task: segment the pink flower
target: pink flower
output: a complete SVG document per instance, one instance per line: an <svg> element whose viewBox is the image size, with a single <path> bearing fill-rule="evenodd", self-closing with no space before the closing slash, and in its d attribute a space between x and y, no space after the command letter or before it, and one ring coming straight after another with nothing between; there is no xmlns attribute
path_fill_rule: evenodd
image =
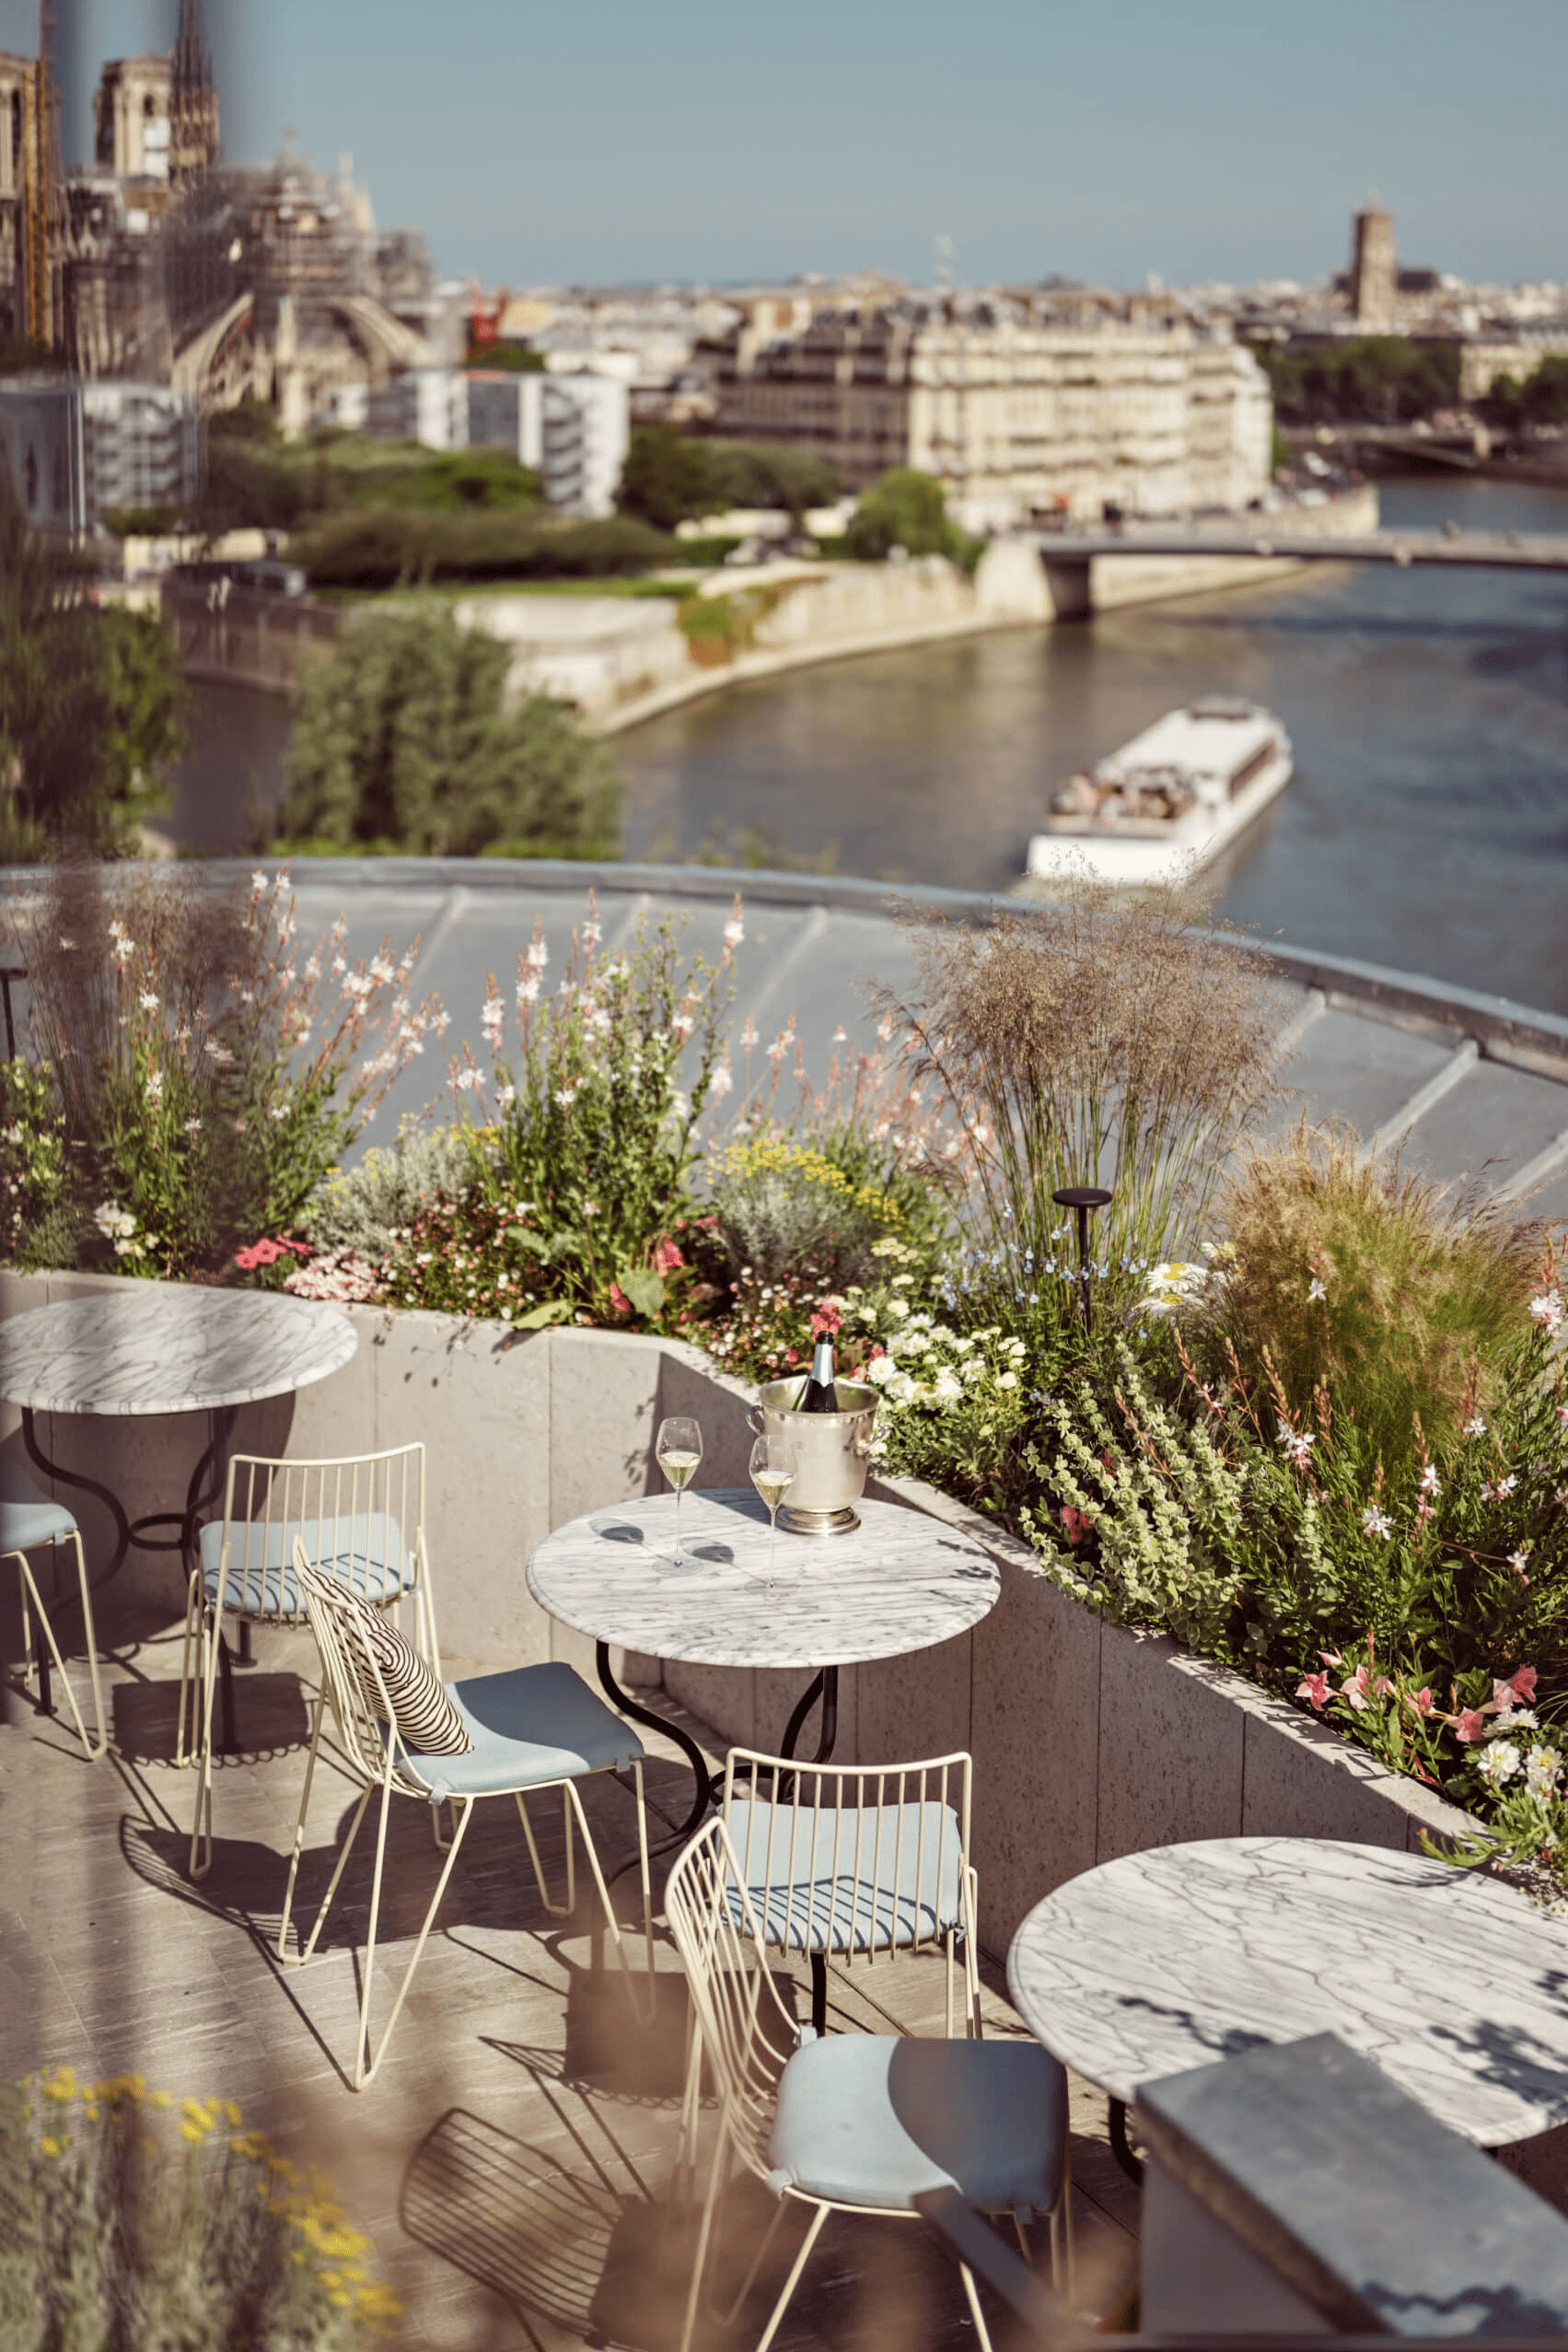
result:
<svg viewBox="0 0 1568 2352"><path fill-rule="evenodd" d="M623 1292L618 1283L612 1280L609 1288L610 1302L617 1315L630 1315L633 1311L632 1302Z"/></svg>
<svg viewBox="0 0 1568 2352"><path fill-rule="evenodd" d="M1432 1714L1434 1703L1430 1686L1423 1686L1417 1694L1404 1693L1406 1701L1419 1717L1424 1717Z"/></svg>
<svg viewBox="0 0 1568 2352"><path fill-rule="evenodd" d="M1524 1705L1531 1705L1535 1698L1538 1670L1531 1665L1517 1670L1512 1679L1512 1689L1516 1701Z"/></svg>
<svg viewBox="0 0 1568 2352"><path fill-rule="evenodd" d="M1395 1693L1395 1684L1387 1676L1378 1676L1373 1685L1374 1696L1382 1697Z"/></svg>
<svg viewBox="0 0 1568 2352"><path fill-rule="evenodd" d="M1342 1655L1336 1651L1323 1651L1319 1650L1319 1657L1325 1666L1330 1667L1337 1666L1343 1662Z"/></svg>
<svg viewBox="0 0 1568 2352"><path fill-rule="evenodd" d="M1455 1724L1456 1736L1463 1742L1472 1742L1481 1738L1486 1729L1483 1711L1466 1709L1461 1711Z"/></svg>
<svg viewBox="0 0 1568 2352"><path fill-rule="evenodd" d="M837 1307L824 1304L814 1312L811 1319L811 1330L813 1337L836 1334L842 1327L842 1312Z"/></svg>
<svg viewBox="0 0 1568 2352"><path fill-rule="evenodd" d="M1363 1664L1339 1685L1341 1694L1345 1696L1353 1710L1359 1712L1365 1711L1367 1705L1366 1694L1368 1682L1367 1668Z"/></svg>
<svg viewBox="0 0 1568 2352"><path fill-rule="evenodd" d="M667 1236L657 1245L653 1253L653 1266L661 1274L667 1274L684 1264L683 1255L679 1246Z"/></svg>
<svg viewBox="0 0 1568 2352"><path fill-rule="evenodd" d="M1092 1531L1092 1522L1086 1515L1071 1506L1063 1506L1060 1516L1063 1531L1068 1543L1074 1548L1087 1540Z"/></svg>
<svg viewBox="0 0 1568 2352"><path fill-rule="evenodd" d="M1316 1710L1321 1712L1330 1695L1328 1677L1326 1671L1305 1676L1295 1694L1298 1697L1307 1697Z"/></svg>

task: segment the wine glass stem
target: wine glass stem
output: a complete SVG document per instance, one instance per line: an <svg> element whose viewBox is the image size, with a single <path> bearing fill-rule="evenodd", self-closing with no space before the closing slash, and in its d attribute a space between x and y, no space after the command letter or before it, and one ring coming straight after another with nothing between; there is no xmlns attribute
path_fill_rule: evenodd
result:
<svg viewBox="0 0 1568 2352"><path fill-rule="evenodd" d="M683 1554L681 1538L683 1487L679 1485L676 1490L676 1527L675 1555L676 1561L679 1563L683 1561Z"/></svg>
<svg viewBox="0 0 1568 2352"><path fill-rule="evenodd" d="M774 1504L770 1510L770 1544L768 1568L769 1579L772 1579L774 1569L774 1557L776 1543L776 1524L778 1505Z"/></svg>

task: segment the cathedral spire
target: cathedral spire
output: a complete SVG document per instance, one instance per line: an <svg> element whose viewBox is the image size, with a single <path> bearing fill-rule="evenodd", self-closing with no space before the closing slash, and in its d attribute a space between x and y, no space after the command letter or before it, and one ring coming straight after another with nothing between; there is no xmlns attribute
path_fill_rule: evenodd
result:
<svg viewBox="0 0 1568 2352"><path fill-rule="evenodd" d="M202 0L180 0L179 29L173 57L170 94L170 179L176 187L187 187L217 161L219 153L218 111L210 57L203 29Z"/></svg>

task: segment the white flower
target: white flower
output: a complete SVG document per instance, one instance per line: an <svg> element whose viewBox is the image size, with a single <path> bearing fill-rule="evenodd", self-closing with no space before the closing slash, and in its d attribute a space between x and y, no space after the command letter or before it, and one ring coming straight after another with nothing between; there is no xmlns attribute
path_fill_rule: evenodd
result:
<svg viewBox="0 0 1568 2352"><path fill-rule="evenodd" d="M583 924L581 936L585 944L590 948L598 944L602 937L602 926L597 920L589 919Z"/></svg>
<svg viewBox="0 0 1568 2352"><path fill-rule="evenodd" d="M889 1382L899 1368L891 1354L884 1353L868 1365L865 1377L867 1380L880 1387Z"/></svg>
<svg viewBox="0 0 1568 2352"><path fill-rule="evenodd" d="M1516 1490L1518 1481L1515 1473L1509 1473L1499 1479L1492 1490L1493 1498L1496 1500L1504 1500Z"/></svg>
<svg viewBox="0 0 1568 2352"><path fill-rule="evenodd" d="M585 1202L582 1214L586 1217L593 1217L598 1215L598 1206L596 1201Z"/></svg>
<svg viewBox="0 0 1568 2352"><path fill-rule="evenodd" d="M557 1104L563 1109L569 1109L575 1101L581 1089L580 1084L567 1084L555 1090L554 1099Z"/></svg>
<svg viewBox="0 0 1568 2352"><path fill-rule="evenodd" d="M71 952L75 950L77 942L63 935L59 938L59 947L62 951Z"/></svg>
<svg viewBox="0 0 1568 2352"><path fill-rule="evenodd" d="M1440 1494L1441 1490L1437 1471L1435 1465L1429 1463L1423 1468L1419 1484L1421 1490L1434 1496Z"/></svg>
<svg viewBox="0 0 1568 2352"><path fill-rule="evenodd" d="M233 1052L216 1040L209 1039L203 1049L218 1068L226 1067L232 1065L235 1059Z"/></svg>
<svg viewBox="0 0 1568 2352"><path fill-rule="evenodd" d="M724 926L723 935L726 944L731 947L738 946L745 939L744 924L738 916L732 916Z"/></svg>
<svg viewBox="0 0 1568 2352"><path fill-rule="evenodd" d="M148 1100L156 1105L161 1103L164 1090L164 1078L161 1072L155 1069L149 1073L145 1081L145 1092Z"/></svg>
<svg viewBox="0 0 1568 2352"><path fill-rule="evenodd" d="M1504 1739L1492 1741L1477 1761L1477 1768L1489 1785L1497 1786L1505 1783L1518 1772L1521 1762L1521 1752L1514 1741Z"/></svg>
<svg viewBox="0 0 1568 2352"><path fill-rule="evenodd" d="M1015 1371L1007 1370L997 1376L996 1386L1000 1389L1008 1390L1017 1387L1017 1376Z"/></svg>
<svg viewBox="0 0 1568 2352"><path fill-rule="evenodd" d="M537 938L530 942L526 952L526 961L535 972L541 972L547 967L549 961L548 948L542 938Z"/></svg>
<svg viewBox="0 0 1568 2352"><path fill-rule="evenodd" d="M733 1077L727 1065L721 1064L714 1068L710 1077L710 1091L714 1099L721 1099L732 1090L734 1083Z"/></svg>
<svg viewBox="0 0 1568 2352"><path fill-rule="evenodd" d="M250 879L252 891L257 893L263 892L267 886L267 877L263 871L258 869L253 871Z"/></svg>
<svg viewBox="0 0 1568 2352"><path fill-rule="evenodd" d="M1511 1731L1528 1729L1533 1729L1539 1728L1539 1718L1534 1709L1515 1707L1507 1711L1506 1721Z"/></svg>
<svg viewBox="0 0 1568 2352"><path fill-rule="evenodd" d="M199 1117L193 1116L187 1119L185 1123L185 1130L188 1134L194 1135L200 1132L202 1124Z"/></svg>
<svg viewBox="0 0 1568 2352"><path fill-rule="evenodd" d="M1529 1554L1527 1548L1521 1548L1509 1554L1509 1565L1521 1574L1527 1568Z"/></svg>
<svg viewBox="0 0 1568 2352"><path fill-rule="evenodd" d="M1529 1794L1542 1803L1554 1792L1560 1777L1562 1766L1561 1752L1552 1746L1543 1745L1533 1750L1525 1762L1525 1778Z"/></svg>
<svg viewBox="0 0 1568 2352"><path fill-rule="evenodd" d="M889 1380L887 1385L887 1392L892 1401L899 1403L906 1403L914 1399L917 1393L915 1381L906 1373L898 1370Z"/></svg>
<svg viewBox="0 0 1568 2352"><path fill-rule="evenodd" d="M1486 1424L1481 1415L1477 1415L1464 1425L1464 1435L1483 1435L1486 1431Z"/></svg>
<svg viewBox="0 0 1568 2352"><path fill-rule="evenodd" d="M848 1034L842 1023L836 1027L830 1042L835 1045L847 1042Z"/></svg>
<svg viewBox="0 0 1568 2352"><path fill-rule="evenodd" d="M1280 1440L1291 1461L1299 1467L1307 1464L1316 1441L1313 1434L1309 1432L1296 1433L1282 1416L1279 1421Z"/></svg>
<svg viewBox="0 0 1568 2352"><path fill-rule="evenodd" d="M459 1090L478 1092L482 1087L483 1081L482 1074L477 1067L467 1066L457 1074L455 1084Z"/></svg>
<svg viewBox="0 0 1568 2352"><path fill-rule="evenodd" d="M1387 1540L1392 1532L1392 1523L1387 1515L1376 1505L1371 1505L1362 1514L1362 1526L1366 1532L1381 1539Z"/></svg>
<svg viewBox="0 0 1568 2352"><path fill-rule="evenodd" d="M498 1109L507 1109L516 1101L516 1088L508 1083L497 1089L495 1099Z"/></svg>
<svg viewBox="0 0 1568 2352"><path fill-rule="evenodd" d="M1564 1310L1561 1296L1555 1291L1547 1291L1531 1298L1528 1306L1528 1312L1549 1334L1554 1334L1562 1323Z"/></svg>
<svg viewBox="0 0 1568 2352"><path fill-rule="evenodd" d="M99 1204L93 1213L95 1223L106 1238L128 1237L134 1232L135 1220L133 1215L110 1203Z"/></svg>
<svg viewBox="0 0 1568 2352"><path fill-rule="evenodd" d="M1307 1295L1309 1303L1326 1300L1327 1295L1326 1287L1320 1279L1313 1278Z"/></svg>
<svg viewBox="0 0 1568 2352"><path fill-rule="evenodd" d="M519 1008L537 1000L541 990L539 977L535 975L517 982L516 992L516 1000Z"/></svg>
<svg viewBox="0 0 1568 2352"><path fill-rule="evenodd" d="M145 1011L155 1011L158 1008L159 999L156 993L149 991L139 992L138 1000L140 1008Z"/></svg>
<svg viewBox="0 0 1568 2352"><path fill-rule="evenodd" d="M112 952L122 963L128 961L134 951L134 944L129 936L123 934L114 940Z"/></svg>

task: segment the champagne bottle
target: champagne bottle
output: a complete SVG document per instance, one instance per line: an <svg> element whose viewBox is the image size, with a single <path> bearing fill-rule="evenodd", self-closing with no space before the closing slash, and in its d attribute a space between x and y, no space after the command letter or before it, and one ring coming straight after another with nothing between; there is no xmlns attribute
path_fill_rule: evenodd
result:
<svg viewBox="0 0 1568 2352"><path fill-rule="evenodd" d="M841 1410L836 1390L834 1345L831 1336L822 1333L816 1340L811 1371L804 1385L796 1410L808 1414L836 1413Z"/></svg>

